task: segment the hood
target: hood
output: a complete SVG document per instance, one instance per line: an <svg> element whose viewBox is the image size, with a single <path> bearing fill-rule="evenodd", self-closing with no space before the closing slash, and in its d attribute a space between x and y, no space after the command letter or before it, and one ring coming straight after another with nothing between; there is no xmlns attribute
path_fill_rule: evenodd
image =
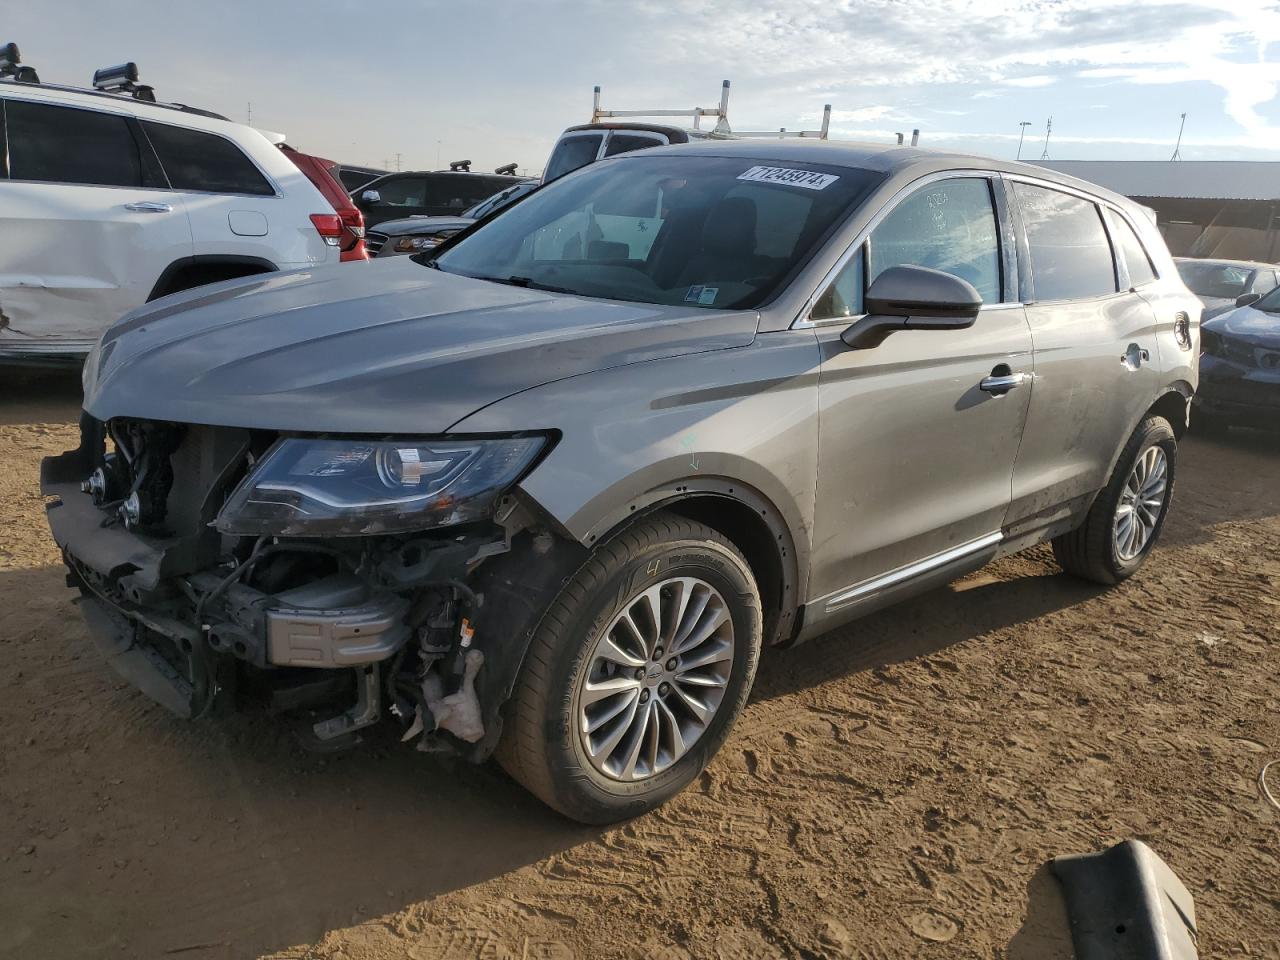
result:
<svg viewBox="0 0 1280 960"><path fill-rule="evenodd" d="M1198 297L1205 307L1202 315L1202 321L1215 317L1235 308L1235 302L1234 298L1225 298L1198 296Z"/></svg>
<svg viewBox="0 0 1280 960"><path fill-rule="evenodd" d="M754 339L758 315L753 311L722 311L597 300L537 291L452 275L425 267L409 257L265 275L200 288L160 300L130 314L109 329L85 365L85 409L100 420L123 416L215 425L307 432L438 434L480 407L542 383L623 364L746 345Z"/></svg>
<svg viewBox="0 0 1280 960"><path fill-rule="evenodd" d="M1280 315L1270 313L1247 306L1231 310L1202 323L1202 328L1223 336L1227 336L1256 346L1280 348Z"/></svg>
<svg viewBox="0 0 1280 960"><path fill-rule="evenodd" d="M445 231L458 231L464 229L474 223L473 219L462 217L438 216L416 216L408 218L386 221L377 224L376 231L391 237L424 235Z"/></svg>

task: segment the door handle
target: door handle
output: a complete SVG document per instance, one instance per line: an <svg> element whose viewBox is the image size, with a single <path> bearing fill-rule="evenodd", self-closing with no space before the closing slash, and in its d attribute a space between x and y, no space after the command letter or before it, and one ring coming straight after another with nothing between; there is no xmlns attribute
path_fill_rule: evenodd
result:
<svg viewBox="0 0 1280 960"><path fill-rule="evenodd" d="M984 378L979 385L980 389L993 395L999 397L1020 386L1027 380L1027 374L1023 372L1013 373L994 373Z"/></svg>
<svg viewBox="0 0 1280 960"><path fill-rule="evenodd" d="M167 213L172 212L172 205L168 203L149 201L141 201L125 204L124 209L134 212L147 213Z"/></svg>

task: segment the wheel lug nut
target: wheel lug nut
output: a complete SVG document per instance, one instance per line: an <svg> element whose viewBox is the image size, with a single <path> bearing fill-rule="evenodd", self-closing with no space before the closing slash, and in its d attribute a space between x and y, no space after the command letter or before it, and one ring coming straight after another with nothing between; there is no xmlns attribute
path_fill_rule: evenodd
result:
<svg viewBox="0 0 1280 960"><path fill-rule="evenodd" d="M660 646L655 648L653 655L653 659L656 660L660 659L663 653L663 648Z"/></svg>
<svg viewBox="0 0 1280 960"><path fill-rule="evenodd" d="M648 689L642 690L639 696L639 702L643 704L647 702L650 695Z"/></svg>
<svg viewBox="0 0 1280 960"><path fill-rule="evenodd" d="M659 685L658 691L661 696L665 696L669 694L671 688L669 684L665 682Z"/></svg>
<svg viewBox="0 0 1280 960"><path fill-rule="evenodd" d="M666 668L667 670L672 672L676 670L678 664L676 658L673 657L667 661Z"/></svg>
<svg viewBox="0 0 1280 960"><path fill-rule="evenodd" d="M636 680L643 681L645 677L645 672L644 668L636 668L634 672L634 677Z"/></svg>

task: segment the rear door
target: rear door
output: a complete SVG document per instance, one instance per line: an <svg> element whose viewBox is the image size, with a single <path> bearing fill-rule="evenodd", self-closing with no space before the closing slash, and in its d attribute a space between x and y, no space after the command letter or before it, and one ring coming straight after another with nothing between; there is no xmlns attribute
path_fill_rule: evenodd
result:
<svg viewBox="0 0 1280 960"><path fill-rule="evenodd" d="M1031 360L1031 337L1016 292L1010 236L997 212L998 192L990 177L954 174L928 180L904 196L883 218L815 304L811 314L821 347L819 463L811 583L824 615L861 603L876 595L886 577L912 578L914 569L953 554L957 561L994 552L1011 499L1011 481L1029 400ZM839 334L863 313L862 302L868 284L886 268L901 264L935 268L965 279L981 293L984 305L972 327L962 330L912 330L895 332L874 349L849 349ZM1008 377L1009 389L994 390L992 377Z"/></svg>
<svg viewBox="0 0 1280 960"><path fill-rule="evenodd" d="M8 177L0 180L0 344L4 349L80 353L116 318L145 302L164 269L171 263L192 254L191 229L182 198L168 189L136 121L127 114L12 98L1 101L8 148Z"/></svg>
<svg viewBox="0 0 1280 960"><path fill-rule="evenodd" d="M1059 186L1011 176L1011 190L1028 252L1024 296L1035 349L1035 378L1025 436L1015 472L1010 522L1028 530L1066 519L1078 513L1106 483L1114 461L1142 413L1152 404L1161 378L1154 311L1145 299L1121 280L1101 207L1091 197Z"/></svg>

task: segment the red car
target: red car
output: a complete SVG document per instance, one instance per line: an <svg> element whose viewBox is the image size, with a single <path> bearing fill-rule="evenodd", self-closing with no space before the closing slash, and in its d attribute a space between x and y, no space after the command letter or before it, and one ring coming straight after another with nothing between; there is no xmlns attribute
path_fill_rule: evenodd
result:
<svg viewBox="0 0 1280 960"><path fill-rule="evenodd" d="M339 239L340 261L368 260L368 255L365 246L365 228L363 214L354 204L338 179L339 165L333 161L303 153L285 144L278 146L312 182L335 209L335 221L331 224L316 224L318 230L324 233L324 228L328 226Z"/></svg>

